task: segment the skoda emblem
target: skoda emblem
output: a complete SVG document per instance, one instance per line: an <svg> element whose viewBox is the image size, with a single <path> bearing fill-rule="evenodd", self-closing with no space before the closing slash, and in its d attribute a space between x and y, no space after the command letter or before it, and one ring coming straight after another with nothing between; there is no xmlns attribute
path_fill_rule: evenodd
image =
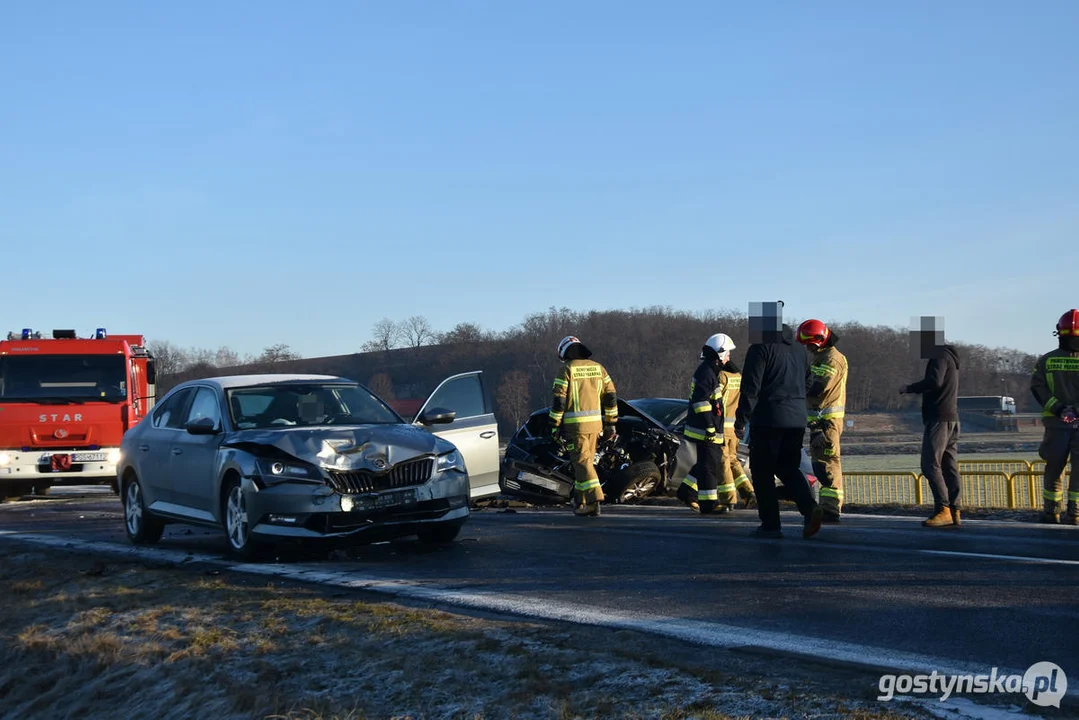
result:
<svg viewBox="0 0 1079 720"><path fill-rule="evenodd" d="M386 466L386 461L380 458L376 458L373 463L376 469L384 469Z"/></svg>
<svg viewBox="0 0 1079 720"><path fill-rule="evenodd" d="M61 428L54 431L54 437L58 439L62 439L68 437L68 430Z"/></svg>

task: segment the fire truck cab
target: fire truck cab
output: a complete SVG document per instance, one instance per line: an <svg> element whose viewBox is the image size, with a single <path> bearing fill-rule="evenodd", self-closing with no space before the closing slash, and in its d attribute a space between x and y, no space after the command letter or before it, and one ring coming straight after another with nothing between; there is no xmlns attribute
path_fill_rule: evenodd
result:
<svg viewBox="0 0 1079 720"><path fill-rule="evenodd" d="M154 404L156 376L153 358L142 335L108 335L104 328L98 328L90 338L79 338L73 330L53 330L51 339L29 328L0 341L0 499L18 498L31 492L46 494L53 485L115 484L123 433L147 416Z"/></svg>

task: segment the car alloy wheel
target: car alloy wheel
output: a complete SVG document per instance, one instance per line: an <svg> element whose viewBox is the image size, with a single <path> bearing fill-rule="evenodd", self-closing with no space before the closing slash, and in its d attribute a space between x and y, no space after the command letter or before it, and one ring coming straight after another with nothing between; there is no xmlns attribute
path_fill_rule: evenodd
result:
<svg viewBox="0 0 1079 720"><path fill-rule="evenodd" d="M128 531L131 536L138 536L142 530L143 520L143 509L142 504L141 489L138 482L130 482L127 488L125 502L125 518Z"/></svg>
<svg viewBox="0 0 1079 720"><path fill-rule="evenodd" d="M236 551L243 551L248 545L248 519L244 494L239 484L234 484L229 490L226 506L226 532L230 544Z"/></svg>

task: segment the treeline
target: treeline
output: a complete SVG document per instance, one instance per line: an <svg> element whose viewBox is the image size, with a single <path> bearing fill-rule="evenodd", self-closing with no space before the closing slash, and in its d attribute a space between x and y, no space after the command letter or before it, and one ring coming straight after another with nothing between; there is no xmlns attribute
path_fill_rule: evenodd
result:
<svg viewBox="0 0 1079 720"><path fill-rule="evenodd" d="M215 351L185 350L188 364L169 374L162 364L163 386L185 379L219 373L230 374L274 369L291 372L327 372L357 379L388 399L421 398L450 373L483 369L504 428L516 427L531 411L549 403L550 384L557 369L556 345L564 335L578 335L610 372L622 397L663 396L684 397L704 339L714 332L727 332L738 346L732 356L741 364L748 344L748 317L733 311L692 313L654 307L642 309L578 312L563 308L528 315L521 324L500 332L487 331L472 323L462 323L447 331L435 331L421 315L397 322L384 317L372 327L374 338L360 347L361 353L325 358L296 358L285 345L268 348L259 356L235 364L235 355L225 347ZM907 329L847 323L832 326L849 361L848 412L909 410L917 408L918 398L898 395L899 386L921 378L925 363L912 351ZM961 359L961 395L1012 395L1022 412L1036 409L1027 387L1036 356L1013 349L960 343L949 337L948 341L959 348ZM159 360L162 345L151 345ZM786 320L795 326L802 318ZM171 353L177 349L164 343Z"/></svg>

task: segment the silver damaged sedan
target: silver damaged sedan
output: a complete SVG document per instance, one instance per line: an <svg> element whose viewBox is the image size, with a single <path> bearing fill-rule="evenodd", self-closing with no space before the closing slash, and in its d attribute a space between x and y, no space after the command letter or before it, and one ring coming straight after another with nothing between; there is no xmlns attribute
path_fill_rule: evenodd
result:
<svg viewBox="0 0 1079 720"><path fill-rule="evenodd" d="M251 375L192 380L176 386L158 402L151 416L124 434L116 488L123 502L126 533L134 544L155 544L169 522L222 528L232 555L254 560L275 540L325 540L336 544L363 543L416 534L422 542L451 542L469 517L469 498L483 496L492 482L497 492L498 441L496 424L481 373L468 373L445 380L426 402L412 424L363 386L345 378L316 375ZM470 466L478 470L470 479Z"/></svg>

